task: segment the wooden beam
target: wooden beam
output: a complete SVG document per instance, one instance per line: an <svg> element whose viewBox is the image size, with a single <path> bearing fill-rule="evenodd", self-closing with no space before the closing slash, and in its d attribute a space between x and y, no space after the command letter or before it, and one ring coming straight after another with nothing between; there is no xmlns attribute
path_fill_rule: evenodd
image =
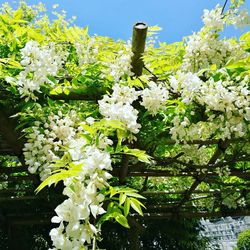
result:
<svg viewBox="0 0 250 250"><path fill-rule="evenodd" d="M192 145L215 145L221 142L221 139L215 139L199 140L185 141L177 141L171 139L167 139L163 142L167 145L172 145L176 144L187 145L185 144ZM235 138L231 139L226 140L230 143L239 143L250 142L250 139L248 138ZM163 134L164 133L160 134L161 139L162 137L163 139L165 135L170 135L165 133Z"/></svg>
<svg viewBox="0 0 250 250"><path fill-rule="evenodd" d="M184 194L186 190L182 190L178 191L145 191L140 193L144 196L152 196L165 195L169 195ZM232 193L233 192L239 192L242 190L238 188L234 189L230 189L226 188L228 189L218 189L200 190L195 190L194 189L193 194L206 194L215 193L228 192ZM250 189L246 189L246 192L250 192Z"/></svg>
<svg viewBox="0 0 250 250"><path fill-rule="evenodd" d="M10 202L14 201L12 202L19 201L24 201L37 200L35 201L40 200L46 200L44 201L48 200L48 197L44 196L34 195L30 195L28 196L22 196L18 197L14 196L6 197L0 197L0 202Z"/></svg>
<svg viewBox="0 0 250 250"><path fill-rule="evenodd" d="M28 175L24 176L12 176L0 177L0 182L16 182L24 180L29 180L35 183L36 185L37 183L37 176L35 175Z"/></svg>
<svg viewBox="0 0 250 250"><path fill-rule="evenodd" d="M27 196L27 194L31 194L34 195L34 190L33 190L29 187L25 189L25 187L21 187L23 188L12 188L0 189L0 196L3 195L9 195L7 196L15 195L16 197L17 193L25 193Z"/></svg>
<svg viewBox="0 0 250 250"><path fill-rule="evenodd" d="M119 176L120 178L121 183L124 183L124 180L126 176L130 176L151 177L195 177L199 174L198 173L197 171L193 171L183 170L178 173L173 173L172 171L168 170L154 170L146 169L139 171L135 171L131 170L129 171L128 167L127 162L123 162L127 164L123 166L125 167L116 168L111 172L113 176ZM229 176L236 176L241 178L250 179L250 172L247 172L243 170L235 169L229 173ZM206 174L207 177L217 177L220 176L216 173L211 171L207 171Z"/></svg>
<svg viewBox="0 0 250 250"><path fill-rule="evenodd" d="M224 160L217 163L212 164L198 165L191 163L187 163L183 161L179 160L174 157L160 158L154 158L154 160L158 166L171 166L172 164L176 164L188 167L188 168L193 170L198 169L208 169L220 167L226 166L234 164L238 162L246 162L250 161L250 155L242 155L244 156L240 156L233 158L235 159ZM140 165L138 163L137 166L143 166L144 165L140 163Z"/></svg>
<svg viewBox="0 0 250 250"><path fill-rule="evenodd" d="M229 216L250 216L250 208L242 210L237 210L225 212L220 211L220 212L199 211L193 211L195 212L187 211L178 211L176 214L174 211L159 213L144 213L144 215L142 219L149 220L154 219L152 220L158 219L162 220L165 219L169 219L177 216L177 218L191 218L189 219L196 218L217 218ZM140 218L139 215L135 214L130 215L137 218Z"/></svg>
<svg viewBox="0 0 250 250"><path fill-rule="evenodd" d="M69 93L67 94L63 93L57 94L49 94L48 97L54 100L76 100L95 101L100 100L104 94L108 91L110 91L109 89L101 87L99 88L94 89L89 87L84 87L86 88L72 89L68 89Z"/></svg>

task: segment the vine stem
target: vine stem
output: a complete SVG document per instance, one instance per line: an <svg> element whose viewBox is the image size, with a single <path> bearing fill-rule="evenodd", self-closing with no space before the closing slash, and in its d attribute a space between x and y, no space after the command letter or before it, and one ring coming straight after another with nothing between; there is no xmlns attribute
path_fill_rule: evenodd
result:
<svg viewBox="0 0 250 250"><path fill-rule="evenodd" d="M221 16L223 14L228 1L229 0L226 0L224 3L221 13Z"/></svg>

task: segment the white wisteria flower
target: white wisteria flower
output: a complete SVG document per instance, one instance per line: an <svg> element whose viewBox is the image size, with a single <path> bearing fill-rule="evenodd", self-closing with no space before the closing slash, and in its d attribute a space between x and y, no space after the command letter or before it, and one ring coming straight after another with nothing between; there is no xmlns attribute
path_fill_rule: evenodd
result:
<svg viewBox="0 0 250 250"><path fill-rule="evenodd" d="M98 192L102 189L108 186L107 180L112 176L106 170L112 170L110 154L97 148L94 146L86 146L84 140L78 139L71 143L71 147L69 150L74 150L81 152L81 157L78 157L79 153L77 153L76 162L82 161L82 170L80 171L78 176L67 178L64 182L65 187L63 192L68 198L55 209L57 215L52 218L52 223L60 223L59 227L51 230L50 234L54 245L58 249L82 249L86 243L90 244L99 231L96 227L89 222L90 216L96 217L106 212L103 208L104 195ZM66 225L62 224L67 221Z"/></svg>
<svg viewBox="0 0 250 250"><path fill-rule="evenodd" d="M152 81L151 80L148 84L148 87L143 90L141 96L142 94L142 100L141 105L145 107L152 115L156 115L159 110L161 109L165 109L166 101L168 98L168 91L164 85L162 83L158 84Z"/></svg>
<svg viewBox="0 0 250 250"><path fill-rule="evenodd" d="M99 110L102 115L107 119L112 120L117 120L122 122L126 125L127 129L133 133L138 133L141 126L137 122L138 111L131 105L133 101L137 99L140 93L134 90L136 89L132 88L128 88L127 86L120 86L117 84L113 86L113 91L112 95L105 95L102 100L98 101L99 105Z"/></svg>
<svg viewBox="0 0 250 250"><path fill-rule="evenodd" d="M238 9L234 9L230 14L228 18L228 21L236 27L234 28L242 28L250 24L250 17L247 9L240 10Z"/></svg>
<svg viewBox="0 0 250 250"><path fill-rule="evenodd" d="M206 28L213 30L221 31L222 30L224 26L224 21L222 13L222 9L218 4L215 9L213 9L210 11L206 9L204 11L202 19Z"/></svg>
<svg viewBox="0 0 250 250"><path fill-rule="evenodd" d="M122 48L117 53L113 59L105 61L101 64L105 67L102 71L102 77L105 77L110 76L113 78L114 82L118 83L123 76L128 75L126 76L131 76L133 75L131 63L131 59L133 54L132 52L131 45L128 41L126 45L125 43Z"/></svg>
<svg viewBox="0 0 250 250"><path fill-rule="evenodd" d="M98 58L97 59L98 50L99 48L97 43L96 42L96 38L94 37L92 37L88 39L90 40L84 40L84 43L75 43L75 46L78 57L78 62L80 67L81 66L97 62Z"/></svg>
<svg viewBox="0 0 250 250"><path fill-rule="evenodd" d="M24 68L17 77L15 81L16 84L21 97L26 97L26 100L30 99L36 100L35 92L40 92L40 86L47 83L53 86L54 83L50 80L49 80L48 76L56 76L68 54L66 51L60 51L60 53L56 51L55 44L52 43L46 46L40 46L38 42L32 40L27 42L25 46L21 51L21 64Z"/></svg>
<svg viewBox="0 0 250 250"><path fill-rule="evenodd" d="M28 170L33 174L39 172L41 180L45 180L49 176L51 175L53 170L55 170L55 167L52 163L56 160L60 159L60 153L65 146L73 147L73 141L79 129L78 125L79 121L75 111L72 110L64 116L60 110L57 114L51 114L45 119L41 122L35 122L34 126L31 127L32 131L31 133L27 134L27 143L25 143L23 151L24 151L25 161L28 166ZM75 155L71 158L79 157L80 152L76 157L77 151L74 151ZM83 139L78 139L78 143L83 143Z"/></svg>
<svg viewBox="0 0 250 250"><path fill-rule="evenodd" d="M185 51L182 68L186 71L197 72L202 69L209 69L211 65L215 65L219 68L224 66L230 60L238 60L247 56L247 53L243 50L239 44L232 41L224 40L220 40L217 34L211 31L201 32L195 33L189 37Z"/></svg>
<svg viewBox="0 0 250 250"><path fill-rule="evenodd" d="M187 73L180 71L178 71L175 77L173 75L169 77L170 87L171 87L173 92L176 93L181 93L182 98L182 102L189 104L194 98L200 90L201 86L202 86L203 82L197 75L197 74L189 72Z"/></svg>

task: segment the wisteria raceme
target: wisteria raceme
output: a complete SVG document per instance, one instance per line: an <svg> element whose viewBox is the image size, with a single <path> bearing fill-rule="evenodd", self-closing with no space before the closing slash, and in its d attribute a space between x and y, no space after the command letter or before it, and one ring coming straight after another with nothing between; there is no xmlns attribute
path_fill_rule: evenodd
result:
<svg viewBox="0 0 250 250"><path fill-rule="evenodd" d="M233 9L235 10L231 11L229 17L227 18L229 23L233 24L235 27L236 28L241 28L245 27L245 26L250 24L250 17L247 9L240 10L238 9Z"/></svg>
<svg viewBox="0 0 250 250"><path fill-rule="evenodd" d="M107 180L112 177L107 171L112 169L110 156L107 152L100 150L94 146L86 146L85 142L81 138L81 143L78 139L71 142L71 150L74 144L74 150L69 151L72 158L77 165L81 164L81 168L79 171L79 175L75 177L71 177L64 181L65 187L63 192L68 198L55 209L57 215L52 218L52 222L56 223L60 223L58 228L52 229L50 233L55 249L67 250L72 249L88 249L87 246L91 244L94 238L98 236L99 230L90 221L91 214L94 218L106 212L102 207L105 196L98 192L108 186ZM81 152L76 158L76 156L74 151Z"/></svg>
<svg viewBox="0 0 250 250"><path fill-rule="evenodd" d="M68 198L54 210L57 215L52 218L52 222L60 224L58 228L52 229L50 233L53 244L56 249L66 250L75 249L88 249L86 245L90 245L94 237L98 236L99 231L89 220L91 215L95 217L106 212L101 206L105 196L98 192L102 189L108 186L107 180L112 177L107 171L112 170L110 154L105 151L107 145L113 144L111 140L104 136L100 136L99 144L101 149L88 145L84 138L78 135L81 130L77 125L79 120L75 112L73 111L65 116L59 110L58 114L48 116L48 120L44 125L37 121L33 129L33 133L29 134L28 141L25 145L24 152L26 162L29 166L29 171L33 173L39 169L40 175L42 180L51 175L56 168L53 162L60 159L62 152L61 146L65 147L75 165L81 165L78 176L70 177L64 181L65 188L63 192Z"/></svg>
<svg viewBox="0 0 250 250"><path fill-rule="evenodd" d="M95 42L96 41L95 37L93 37L89 39L89 40L86 44L84 43L75 43L75 46L78 57L78 61L80 67L81 66L97 62L98 46Z"/></svg>
<svg viewBox="0 0 250 250"><path fill-rule="evenodd" d="M225 25L229 25L231 24L235 26L235 28L239 28L245 27L245 26L250 24L250 19L249 14L247 9L242 9L242 10L238 8L231 9L226 13L222 13L222 7L218 4L215 8L210 11L206 9L203 14L202 19L204 23L204 28L202 29L206 29L216 31L222 31Z"/></svg>
<svg viewBox="0 0 250 250"><path fill-rule="evenodd" d="M132 76L133 74L131 70L132 66L131 65L131 59L133 54L131 48L131 44L129 43L126 44L125 43L123 49L119 51L113 60L105 62L103 62L103 64L105 67L106 68L102 70L102 74L104 78L105 77L109 75L112 77L115 83L118 83L122 77L123 76Z"/></svg>
<svg viewBox="0 0 250 250"><path fill-rule="evenodd" d="M119 84L115 84L112 89L113 90L111 98L113 102L119 102L131 104L136 100L137 100L139 95L140 95L140 92L135 90L134 88L130 88L129 86L120 86Z"/></svg>
<svg viewBox="0 0 250 250"><path fill-rule="evenodd" d="M145 89L141 91L137 91L133 88L126 86L120 86L116 83L113 87L113 92L111 96L106 95L99 102L99 108L100 112L106 119L117 120L123 122L132 133L138 133L141 126L137 122L138 111L131 105L140 95L142 98L142 102L139 103L146 108L152 115L156 115L159 110L165 108L166 102L168 98L168 91L162 83L158 84L152 81L150 81Z"/></svg>
<svg viewBox="0 0 250 250"><path fill-rule="evenodd" d="M206 9L205 8L204 13L202 19L206 28L213 30L221 31L224 27L225 20L223 18L222 9L218 4L215 9L213 9L210 11Z"/></svg>
<svg viewBox="0 0 250 250"><path fill-rule="evenodd" d="M241 48L239 44L232 42L234 41L220 40L217 34L210 31L207 32L201 32L195 33L191 36L190 36L186 46L184 58L183 63L183 70L188 71L194 72L198 72L199 70L209 68L213 65L215 65L219 68L225 66L229 60L238 60L247 56L246 52Z"/></svg>
<svg viewBox="0 0 250 250"><path fill-rule="evenodd" d="M247 10L242 10L236 9L228 11L228 13L222 15L222 9L218 4L216 8L210 11L204 9L203 21L205 25L200 31L191 35L188 39L183 62L183 69L189 71L193 72L197 72L202 69L208 68L212 65L216 65L218 68L222 67L230 60L238 60L247 56L247 53L239 46L241 45L229 40L223 40L219 39L218 31L222 31L226 24L232 24L236 27L242 27L248 25L250 22L250 18L248 14Z"/></svg>
<svg viewBox="0 0 250 250"><path fill-rule="evenodd" d="M166 101L168 98L168 91L165 86L161 83L157 85L155 82L151 81L148 84L148 88L145 88L142 92L142 100L141 105L145 107L152 115L156 115L159 111L161 109L165 109L166 105Z"/></svg>
<svg viewBox="0 0 250 250"><path fill-rule="evenodd" d="M50 176L55 168L51 168L51 162L60 159L62 152L62 147L68 146L71 142L74 137L81 127L78 127L78 118L75 111L71 111L68 115L64 116L60 110L57 114L51 114L48 119L43 122L36 122L32 128L32 132L27 135L27 142L24 146L24 151L25 161L28 166L28 170L32 173L39 173L41 180L45 180L49 176Z"/></svg>
<svg viewBox="0 0 250 250"><path fill-rule="evenodd" d="M102 100L99 101L99 110L102 115L107 119L113 120L117 120L122 122L126 125L127 129L133 133L138 133L141 126L137 122L138 111L131 105L133 101L137 99L139 94L136 92L134 88L129 88L125 86L120 86L116 84L113 88L113 93L111 96L105 95Z"/></svg>
<svg viewBox="0 0 250 250"><path fill-rule="evenodd" d="M201 87L202 86L204 82L199 78L197 74L189 72L186 73L181 71L178 71L175 77L173 75L169 77L169 82L173 92L176 93L180 93L182 98L182 102L187 103L185 104L190 104L199 92Z"/></svg>
<svg viewBox="0 0 250 250"><path fill-rule="evenodd" d="M100 60L98 56L99 50L98 40L95 36L85 40L80 43L80 42L74 44L77 53L79 66L81 67L90 64L96 63L100 64L102 68L101 71L101 78L112 78L117 84L123 76L132 76L133 74L131 71L131 56L132 58L131 45L128 43L123 45L121 49L118 52L108 56L107 58ZM83 76L85 73L83 70Z"/></svg>
<svg viewBox="0 0 250 250"><path fill-rule="evenodd" d="M53 86L54 83L50 80L49 80L48 76L56 76L62 65L67 56L67 52L61 52L59 53L56 51L55 44L52 43L46 46L40 46L38 42L32 40L27 42L25 46L21 51L21 64L25 69L19 73L17 79L13 79L20 93L21 97L26 97L27 101L30 98L36 100L37 98L35 92L40 92L40 88L43 84L47 83Z"/></svg>

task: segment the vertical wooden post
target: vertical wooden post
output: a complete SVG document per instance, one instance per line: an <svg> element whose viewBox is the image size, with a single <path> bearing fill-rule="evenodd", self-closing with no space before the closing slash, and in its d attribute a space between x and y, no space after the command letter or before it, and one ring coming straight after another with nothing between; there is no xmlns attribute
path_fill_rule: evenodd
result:
<svg viewBox="0 0 250 250"><path fill-rule="evenodd" d="M121 166L120 172L119 175L119 182L121 185L125 185L125 180L128 173L129 161L129 156L127 155L122 155Z"/></svg>
<svg viewBox="0 0 250 250"><path fill-rule="evenodd" d="M133 225L130 229L129 233L130 249L133 250L138 250L140 249L140 245L139 234L138 229L134 226Z"/></svg>
<svg viewBox="0 0 250 250"><path fill-rule="evenodd" d="M146 39L148 26L144 23L143 22L139 22L135 24L133 28L132 45L132 53L133 51L132 61L131 66L132 64L132 71L135 75L137 77L141 75L142 74L143 64L142 56L145 49Z"/></svg>
<svg viewBox="0 0 250 250"><path fill-rule="evenodd" d="M132 44L132 51L133 53L131 65L132 67L132 71L136 77L140 76L142 73L144 62L143 64L142 56L145 49L146 38L147 34L147 30L148 28L146 24L142 22L139 22L134 25L133 29ZM128 172L129 159L127 155L122 156L121 169L119 175L119 180L120 184L124 185L125 184L125 180Z"/></svg>
<svg viewBox="0 0 250 250"><path fill-rule="evenodd" d="M132 71L136 77L142 76L142 72L144 64L142 58L143 53L145 49L147 30L148 28L146 24L142 22L139 22L134 25L133 29L132 44L132 51L133 53L131 65L132 67ZM137 227L135 221L131 220L130 219L130 223L129 223L131 227L129 232L129 236L130 246L131 250L139 250L140 248L139 232L138 225ZM121 169L119 177L120 181L121 184L125 184L125 179L127 175L128 171L129 159L127 155L124 155L122 158Z"/></svg>
<svg viewBox="0 0 250 250"><path fill-rule="evenodd" d="M129 235L130 249L133 250L139 250L140 248L140 237L139 239L140 234L143 230L144 229L142 225L141 225L134 219L130 217L129 216L128 221L130 226Z"/></svg>

